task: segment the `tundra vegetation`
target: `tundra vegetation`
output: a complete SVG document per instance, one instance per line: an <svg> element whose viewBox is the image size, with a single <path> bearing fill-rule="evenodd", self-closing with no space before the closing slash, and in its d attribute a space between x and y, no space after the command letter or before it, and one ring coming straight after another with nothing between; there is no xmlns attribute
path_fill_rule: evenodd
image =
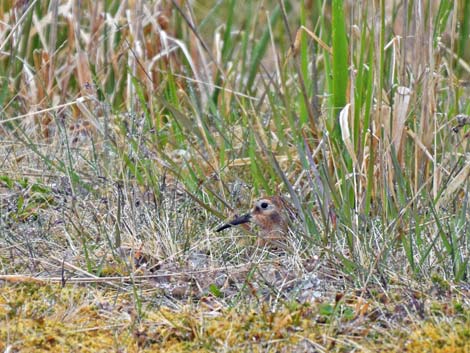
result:
<svg viewBox="0 0 470 353"><path fill-rule="evenodd" d="M0 3L0 352L83 352L106 351L129 352L470 352L469 220L470 0L387 1L290 0L134 1L9 0ZM248 212L258 197L282 195L292 212L283 249L260 246L258 226L248 223L214 232L226 222Z"/></svg>

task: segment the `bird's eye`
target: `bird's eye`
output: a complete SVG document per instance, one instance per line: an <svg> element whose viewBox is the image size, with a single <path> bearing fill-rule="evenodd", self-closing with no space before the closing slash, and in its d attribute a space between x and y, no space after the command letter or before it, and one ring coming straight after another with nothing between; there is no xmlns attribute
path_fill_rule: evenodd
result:
<svg viewBox="0 0 470 353"><path fill-rule="evenodd" d="M266 202L262 202L261 204L261 208L264 209L268 208L268 203Z"/></svg>

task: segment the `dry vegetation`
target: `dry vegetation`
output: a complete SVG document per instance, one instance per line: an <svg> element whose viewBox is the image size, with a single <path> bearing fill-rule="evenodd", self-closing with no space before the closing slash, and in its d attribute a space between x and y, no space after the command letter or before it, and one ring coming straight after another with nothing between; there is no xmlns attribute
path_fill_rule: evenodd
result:
<svg viewBox="0 0 470 353"><path fill-rule="evenodd" d="M0 352L78 351L283 352L470 352L468 179L470 168L468 145L470 54L470 1L271 1L116 1L31 0L27 1L0 1ZM282 193L297 211L298 217L291 225L285 250L256 247L256 227L213 232L224 220L249 209L254 198Z"/></svg>

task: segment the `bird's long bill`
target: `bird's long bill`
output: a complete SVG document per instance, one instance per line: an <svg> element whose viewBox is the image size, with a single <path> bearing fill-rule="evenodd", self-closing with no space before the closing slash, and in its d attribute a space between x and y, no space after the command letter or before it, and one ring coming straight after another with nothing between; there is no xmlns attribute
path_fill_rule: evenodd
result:
<svg viewBox="0 0 470 353"><path fill-rule="evenodd" d="M251 214L249 213L235 218L231 221L228 223L227 223L216 229L216 232L219 232L230 227L245 223L250 222L251 218Z"/></svg>

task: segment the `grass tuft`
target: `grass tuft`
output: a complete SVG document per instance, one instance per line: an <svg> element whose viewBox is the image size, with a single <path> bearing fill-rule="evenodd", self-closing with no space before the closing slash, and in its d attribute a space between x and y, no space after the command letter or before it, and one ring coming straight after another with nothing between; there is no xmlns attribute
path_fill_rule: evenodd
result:
<svg viewBox="0 0 470 353"><path fill-rule="evenodd" d="M468 82L470 54L466 45L469 33L468 2L437 1L396 3L383 1L359 4L340 1L233 1L186 2L166 1L104 2L53 0L4 2L0 6L0 284L6 294L0 298L0 346L1 350L58 349L68 342L82 348L83 332L93 332L97 350L100 340L116 350L152 349L261 351L293 349L326 351L425 350L431 346L458 352L467 349L469 253L468 222ZM233 227L219 234L213 231L233 216L248 213L255 198L283 194L296 213L282 249L259 246L257 226ZM52 318L71 318L54 326Z"/></svg>

